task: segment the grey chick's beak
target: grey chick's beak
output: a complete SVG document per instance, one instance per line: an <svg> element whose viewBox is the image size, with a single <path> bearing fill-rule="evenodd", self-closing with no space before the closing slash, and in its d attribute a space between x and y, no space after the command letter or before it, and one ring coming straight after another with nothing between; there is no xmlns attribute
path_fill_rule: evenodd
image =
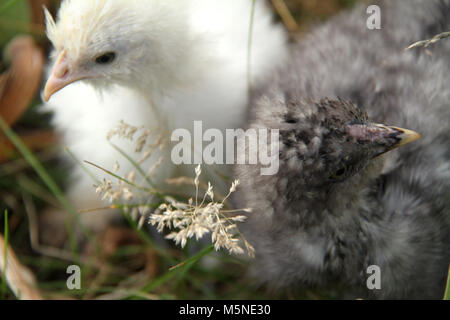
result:
<svg viewBox="0 0 450 320"><path fill-rule="evenodd" d="M397 148L415 141L421 138L420 134L414 131L402 128L392 126L386 127L388 126L378 125L388 129L386 130L391 130L391 134L389 135L393 138L395 138L399 141L391 148L393 149Z"/></svg>
<svg viewBox="0 0 450 320"><path fill-rule="evenodd" d="M358 124L350 125L348 129L348 134L353 138L360 143L369 143L374 149L375 153L373 158L377 157L385 153L415 141L421 138L420 134L414 131L402 128L380 124L370 124L366 125Z"/></svg>

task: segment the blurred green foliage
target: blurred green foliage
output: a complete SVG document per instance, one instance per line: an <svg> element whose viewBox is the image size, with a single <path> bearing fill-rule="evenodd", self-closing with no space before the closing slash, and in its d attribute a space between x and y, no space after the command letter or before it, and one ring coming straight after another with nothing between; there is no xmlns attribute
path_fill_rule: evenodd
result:
<svg viewBox="0 0 450 320"><path fill-rule="evenodd" d="M27 33L31 30L29 28L29 24L31 17L29 7L27 1L23 0L0 0L0 48L4 48L7 43L16 35L19 33Z"/></svg>

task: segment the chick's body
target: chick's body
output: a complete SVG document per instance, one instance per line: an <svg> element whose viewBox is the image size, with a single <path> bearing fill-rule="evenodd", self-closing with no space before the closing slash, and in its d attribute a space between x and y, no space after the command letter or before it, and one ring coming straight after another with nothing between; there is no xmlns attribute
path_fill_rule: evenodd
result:
<svg viewBox="0 0 450 320"><path fill-rule="evenodd" d="M175 129L185 128L193 133L193 120L202 121L203 130L214 128L221 130L240 127L245 119L248 100L247 56L252 0L224 0L220 1L198 0L183 1L177 0L162 1L158 0L142 1L66 0L62 4L56 24L49 17L48 34L55 47L56 64L51 79L58 78L63 72L57 73L61 60L70 78L65 84L79 78L85 80L74 83L55 94L47 104L48 109L54 112L54 124L64 136L64 142L79 160L87 160L108 169L113 169L115 161L120 160L121 167L118 174L123 176L135 169L125 160L106 141L107 132L117 126L121 120L134 126L145 126L155 131L154 142L161 135L167 140ZM251 60L251 83L257 87L286 56L285 37L283 30L273 23L271 13L262 1L256 2ZM74 168L74 181L69 191L70 198L78 208L94 208L102 205L92 187L92 180L79 168ZM158 187L166 179L174 175L192 175L194 167L188 166L180 171L172 162L169 148L157 151L142 165L145 172L163 156L164 160L155 177ZM133 157L134 146L130 141L113 141ZM212 174L209 178L225 189L217 175ZM52 93L61 87L56 80ZM227 174L229 168L215 168ZM102 221L101 215L95 215Z"/></svg>
<svg viewBox="0 0 450 320"><path fill-rule="evenodd" d="M243 193L240 197L240 206L254 208L244 226L246 235L256 250L255 277L275 287L295 287L340 284L354 288L352 297L405 298L442 298L450 257L450 85L450 42L444 40L425 50L404 51L412 43L450 29L450 1L397 0L380 2L382 30L369 30L366 26L366 7L362 6L336 17L293 46L291 61L253 101L250 127L280 129L280 170L275 176L261 176L258 166L239 166L235 169L243 186ZM377 129L365 131L360 129L370 125L364 116L353 116L360 111L349 110L348 104L355 105L368 114L370 121L412 129L423 135L420 140L372 159L365 152L365 142L350 142L355 138L379 134ZM373 264L381 268L381 289L369 290L366 281L373 274L366 269ZM338 164L352 161L348 175Z"/></svg>

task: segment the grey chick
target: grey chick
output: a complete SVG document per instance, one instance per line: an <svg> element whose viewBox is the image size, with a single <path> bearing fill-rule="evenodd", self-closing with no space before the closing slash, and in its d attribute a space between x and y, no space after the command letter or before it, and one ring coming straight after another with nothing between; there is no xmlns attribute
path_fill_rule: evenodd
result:
<svg viewBox="0 0 450 320"><path fill-rule="evenodd" d="M249 128L280 129L279 170L275 175L265 176L260 174L261 165L237 165L235 171L243 186L238 201L239 206L253 208L242 228L246 237L255 247L254 277L274 288L342 285L350 294L342 297L389 298L442 298L450 256L450 41L444 40L425 50L404 51L412 43L450 29L450 1L440 0L398 0L381 2L382 30L367 30L366 25L366 7L361 6L334 19L294 45L290 62L252 102ZM369 289L367 283L372 274L368 266L379 266L381 288ZM417 133L399 128L407 128L421 133L422 139L404 146L418 138Z"/></svg>

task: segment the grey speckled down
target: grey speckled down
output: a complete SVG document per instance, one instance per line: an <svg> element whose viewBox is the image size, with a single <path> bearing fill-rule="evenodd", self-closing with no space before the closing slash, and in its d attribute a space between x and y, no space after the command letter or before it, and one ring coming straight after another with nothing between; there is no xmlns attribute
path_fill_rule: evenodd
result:
<svg viewBox="0 0 450 320"><path fill-rule="evenodd" d="M235 172L243 185L237 200L239 206L253 208L246 223L242 225L245 235L256 248L253 276L274 288L333 287L340 285L342 297L382 298L442 298L450 257L450 39L444 39L426 49L421 48L405 51L410 44L450 30L450 2L446 0L394 0L380 2L382 17L382 30L366 29L367 7L361 6L336 17L292 46L292 58L286 67L276 74L268 86L255 96L251 105L249 127L280 129L280 170L275 176L261 176L259 165L236 165ZM374 146L354 139L355 130L349 131L349 125L369 126L378 123L419 131L422 139L374 158ZM366 285L369 265L378 265L381 271L381 290L369 290Z"/></svg>

